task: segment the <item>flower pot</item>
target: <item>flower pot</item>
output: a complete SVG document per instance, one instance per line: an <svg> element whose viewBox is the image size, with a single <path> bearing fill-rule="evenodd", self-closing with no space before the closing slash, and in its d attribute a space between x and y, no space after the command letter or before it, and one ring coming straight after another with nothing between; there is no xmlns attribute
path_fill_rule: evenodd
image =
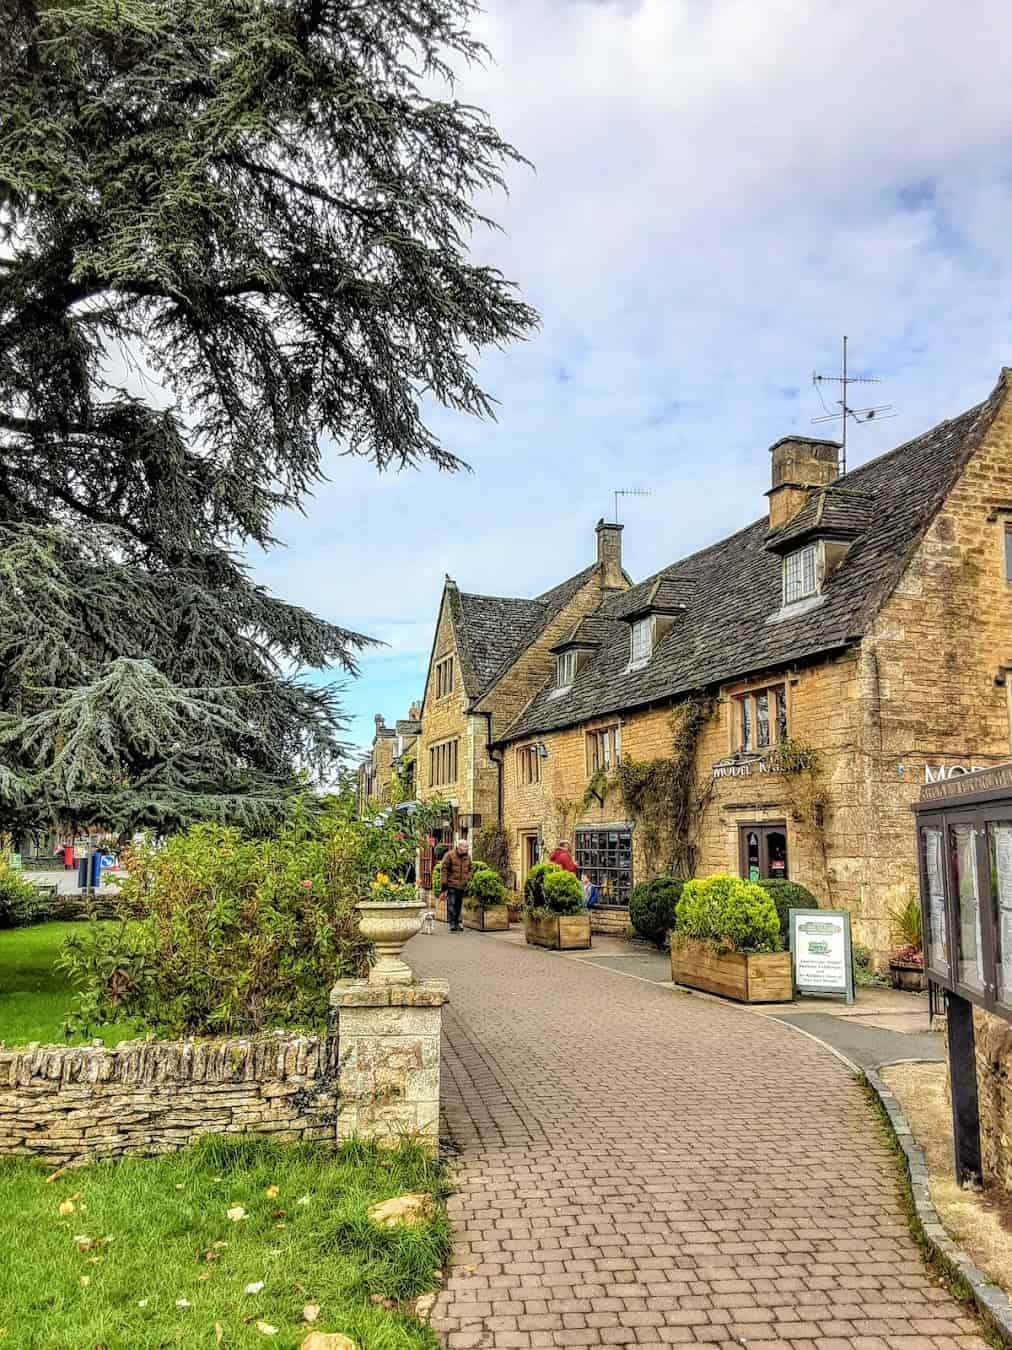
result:
<svg viewBox="0 0 1012 1350"><path fill-rule="evenodd" d="M911 992L922 992L925 987L925 978L923 968L906 962L890 962L890 971L891 985L895 989Z"/></svg>
<svg viewBox="0 0 1012 1350"><path fill-rule="evenodd" d="M378 901L362 901L357 906L360 933L375 945L379 957L370 970L368 978L370 983L378 985L399 985L414 982L412 969L399 957L403 947L419 931L421 915L427 906L417 901L409 903L393 903Z"/></svg>
<svg viewBox="0 0 1012 1350"><path fill-rule="evenodd" d="M524 917L525 937L528 944L556 950L573 950L590 948L592 944L590 918L589 914L585 912L577 915L557 915L549 914L536 919L528 915Z"/></svg>
<svg viewBox="0 0 1012 1350"><path fill-rule="evenodd" d="M792 1002L794 995L790 952L753 954L716 952L710 944L683 937L673 938L671 946L671 970L674 983L745 1002Z"/></svg>
<svg viewBox="0 0 1012 1350"><path fill-rule="evenodd" d="M473 929L479 931L504 931L509 929L509 912L506 904L483 908L477 907L469 908L465 905L462 911L462 923L465 928Z"/></svg>

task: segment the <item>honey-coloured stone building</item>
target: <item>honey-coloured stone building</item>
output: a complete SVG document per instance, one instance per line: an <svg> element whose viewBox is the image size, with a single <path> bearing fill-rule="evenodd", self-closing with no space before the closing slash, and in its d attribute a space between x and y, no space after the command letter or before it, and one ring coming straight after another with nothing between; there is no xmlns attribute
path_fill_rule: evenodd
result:
<svg viewBox="0 0 1012 1350"><path fill-rule="evenodd" d="M1012 371L1006 369L984 402L841 477L836 443L789 436L772 445L767 510L738 532L632 586L621 564L621 525L599 523L597 559L583 572L534 600L470 595L447 578L438 614L418 738L418 795L444 795L455 805L451 831L499 823L508 836L515 882L562 836L571 840L578 864L604 891L594 926L622 929L634 883L668 867L697 876L721 871L797 880L827 905L851 910L856 938L883 959L893 942L889 912L917 893L917 861L910 806L924 782L1008 758L1012 709Z"/></svg>

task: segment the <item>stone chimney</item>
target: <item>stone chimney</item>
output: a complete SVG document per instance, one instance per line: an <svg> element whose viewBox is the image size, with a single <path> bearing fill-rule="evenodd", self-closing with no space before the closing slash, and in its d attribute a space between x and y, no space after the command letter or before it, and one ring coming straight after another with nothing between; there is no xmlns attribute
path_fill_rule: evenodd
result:
<svg viewBox="0 0 1012 1350"><path fill-rule="evenodd" d="M839 477L839 444L833 441L821 440L800 436L788 436L780 439L770 447L772 462L772 487L766 494L769 500L769 529L776 529L790 521L801 509L812 490L829 485Z"/></svg>
<svg viewBox="0 0 1012 1350"><path fill-rule="evenodd" d="M375 735L380 735L385 729L385 717L381 714L374 715Z"/></svg>
<svg viewBox="0 0 1012 1350"><path fill-rule="evenodd" d="M626 584L623 576L621 535L624 527L616 523L606 523L603 518L596 525L597 545L597 563L601 573L602 585L607 588L623 589Z"/></svg>
<svg viewBox="0 0 1012 1350"><path fill-rule="evenodd" d="M415 700L410 706L408 714L408 719L414 721L420 720L421 716L421 704Z"/></svg>

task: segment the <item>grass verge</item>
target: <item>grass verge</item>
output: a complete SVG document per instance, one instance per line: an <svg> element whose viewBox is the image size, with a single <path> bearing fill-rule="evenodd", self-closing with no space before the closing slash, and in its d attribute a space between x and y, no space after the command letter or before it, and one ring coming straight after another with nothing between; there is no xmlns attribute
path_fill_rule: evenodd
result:
<svg viewBox="0 0 1012 1350"><path fill-rule="evenodd" d="M371 1302L373 1294L403 1305L433 1287L450 1250L450 1230L443 1203L446 1188L438 1165L412 1145L391 1153L352 1143L333 1153L310 1146L210 1137L179 1153L153 1159L131 1157L67 1172L52 1184L37 1163L21 1159L0 1159L0 1250L5 1251L5 1273L0 1285L0 1345L37 1350L152 1350L156 1347L298 1347L311 1331L343 1332L362 1350L435 1350L439 1342L429 1327L408 1312ZM429 1192L437 1199L430 1218L416 1227L377 1228L366 1216L370 1204L407 1192ZM304 1320L306 1306L320 1308L315 1322Z"/></svg>
<svg viewBox="0 0 1012 1350"><path fill-rule="evenodd" d="M50 922L27 927L0 931L0 1039L13 1046L37 1041L45 1043L80 1043L82 1039L100 1039L109 1046L141 1033L130 1024L120 1023L98 1028L87 1038L66 1036L64 1029L65 1018L72 1007L75 992L66 975L55 967L55 961L64 940L70 933L81 930L82 922Z"/></svg>

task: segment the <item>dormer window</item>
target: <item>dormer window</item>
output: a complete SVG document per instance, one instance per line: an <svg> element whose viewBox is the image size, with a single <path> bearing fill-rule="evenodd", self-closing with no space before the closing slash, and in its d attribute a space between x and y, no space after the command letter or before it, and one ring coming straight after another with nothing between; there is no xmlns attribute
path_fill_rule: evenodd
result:
<svg viewBox="0 0 1012 1350"><path fill-rule="evenodd" d="M788 605L817 594L816 543L811 543L787 555L783 564L783 603Z"/></svg>
<svg viewBox="0 0 1012 1350"><path fill-rule="evenodd" d="M573 648L556 655L556 687L562 689L571 686L575 677L577 666L577 651Z"/></svg>
<svg viewBox="0 0 1012 1350"><path fill-rule="evenodd" d="M648 616L634 622L631 627L631 652L630 661L632 665L643 664L648 660L652 652L653 647L654 625L652 616Z"/></svg>

